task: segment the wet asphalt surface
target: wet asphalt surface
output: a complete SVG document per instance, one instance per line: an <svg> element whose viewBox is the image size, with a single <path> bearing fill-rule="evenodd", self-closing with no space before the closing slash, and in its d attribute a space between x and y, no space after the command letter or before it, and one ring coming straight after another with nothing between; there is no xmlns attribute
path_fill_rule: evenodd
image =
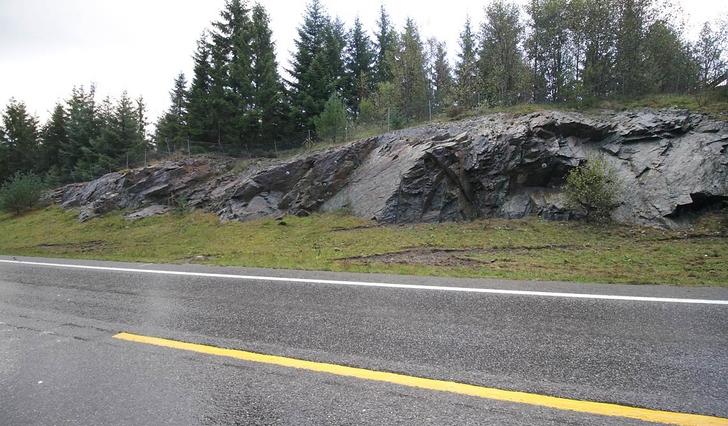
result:
<svg viewBox="0 0 728 426"><path fill-rule="evenodd" d="M40 424L507 424L634 424L638 422L422 390L143 345L111 338L122 331L318 361L557 396L728 417L728 306L571 299L359 287L65 269L0 263L0 425ZM395 283L694 298L728 299L728 289L489 281L184 266L65 261L54 262L205 272L386 282Z"/></svg>

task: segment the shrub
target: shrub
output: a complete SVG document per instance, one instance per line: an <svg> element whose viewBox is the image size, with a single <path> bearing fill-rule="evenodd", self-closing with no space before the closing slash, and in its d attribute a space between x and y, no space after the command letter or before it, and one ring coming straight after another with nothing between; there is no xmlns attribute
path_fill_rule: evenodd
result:
<svg viewBox="0 0 728 426"><path fill-rule="evenodd" d="M611 213L619 204L621 185L616 175L616 171L602 156L592 156L587 159L586 163L572 170L568 175L563 189L570 207L583 210L588 221L603 221L608 219Z"/></svg>
<svg viewBox="0 0 728 426"><path fill-rule="evenodd" d="M44 180L34 174L30 173L25 174L18 172L7 182L0 189L0 210L13 213L18 214L36 207L46 187Z"/></svg>

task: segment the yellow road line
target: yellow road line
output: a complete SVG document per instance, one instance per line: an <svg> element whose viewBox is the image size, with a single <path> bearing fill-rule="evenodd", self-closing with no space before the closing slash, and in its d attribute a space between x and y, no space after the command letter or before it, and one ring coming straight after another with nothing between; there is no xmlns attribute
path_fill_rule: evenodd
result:
<svg viewBox="0 0 728 426"><path fill-rule="evenodd" d="M511 402L598 415L635 419L650 422L677 425L728 426L728 419L710 416L647 409L607 403L584 401L516 391L510 391L448 381L416 377L399 374L277 356L191 343L127 333L118 333L114 338L126 341L237 359L246 361L280 366L394 384L423 389L453 393L500 401Z"/></svg>

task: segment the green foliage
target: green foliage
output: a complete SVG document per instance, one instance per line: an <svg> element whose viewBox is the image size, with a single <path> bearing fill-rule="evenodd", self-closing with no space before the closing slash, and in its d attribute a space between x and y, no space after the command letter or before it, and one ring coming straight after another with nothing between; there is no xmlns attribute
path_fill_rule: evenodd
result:
<svg viewBox="0 0 728 426"><path fill-rule="evenodd" d="M12 177L18 172L37 170L38 166L40 132L37 118L29 114L24 103L11 99L2 114L2 138L0 142L3 167L0 171L0 183Z"/></svg>
<svg viewBox="0 0 728 426"><path fill-rule="evenodd" d="M593 156L587 159L586 163L572 170L567 177L564 188L569 205L574 208L582 209L586 215L588 221L603 221L608 220L611 213L619 204L622 189L614 168L601 156Z"/></svg>
<svg viewBox="0 0 728 426"><path fill-rule="evenodd" d="M346 129L348 121L345 107L342 99L336 93L329 98L326 104L323 112L318 116L314 118L314 122L317 133L322 139L328 139L335 143L338 140L344 140Z"/></svg>
<svg viewBox="0 0 728 426"><path fill-rule="evenodd" d="M407 122L414 122L424 120L428 115L428 104L430 89L426 66L426 57L423 44L419 34L419 30L413 19L407 19L403 33L399 38L396 51L390 58L390 67L394 78L389 83L394 92L391 98L400 116Z"/></svg>
<svg viewBox="0 0 728 426"><path fill-rule="evenodd" d="M469 17L468 17L463 31L460 35L459 45L460 49L455 71L456 83L455 81L454 95L457 105L452 110L459 110L470 109L478 106L478 94L480 89L478 73L478 67L477 48L475 34Z"/></svg>
<svg viewBox="0 0 728 426"><path fill-rule="evenodd" d="M33 173L24 173L18 172L7 182L0 188L0 210L17 214L30 210L36 207L46 187L42 179Z"/></svg>
<svg viewBox="0 0 728 426"><path fill-rule="evenodd" d="M345 54L346 80L344 96L348 106L356 117L359 113L359 107L363 99L368 98L374 89L375 78L373 68L374 62L374 53L372 49L371 42L358 16L355 20L354 25L349 35Z"/></svg>
<svg viewBox="0 0 728 426"><path fill-rule="evenodd" d="M479 67L482 89L491 105L511 105L523 99L526 89L525 80L527 70L520 47L521 39L524 29L520 22L519 7L514 3L507 3L502 0L497 0L486 6L486 19L482 26L480 37L481 41L479 59Z"/></svg>

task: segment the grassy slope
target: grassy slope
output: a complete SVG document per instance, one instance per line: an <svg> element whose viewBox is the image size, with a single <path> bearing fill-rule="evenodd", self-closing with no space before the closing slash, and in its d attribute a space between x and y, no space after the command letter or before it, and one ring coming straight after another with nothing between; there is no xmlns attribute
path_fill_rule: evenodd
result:
<svg viewBox="0 0 728 426"><path fill-rule="evenodd" d="M181 215L172 214L131 223L125 221L119 213L78 224L75 213L51 207L19 217L0 216L0 254L134 261L184 263L190 262L220 265L459 276L466 277L496 277L520 279L728 286L728 237L716 218L704 221L692 230L679 232L617 226L609 227L591 227L583 224L550 222L534 219L516 221L487 220L458 224L430 224L407 226L378 226L361 219L337 215L316 215L305 218L287 217L284 226L273 220L220 224L215 216L198 212ZM373 260L365 261L347 258L394 252L412 248L427 252L433 248L473 249L447 257L447 262L429 262L389 263Z"/></svg>

